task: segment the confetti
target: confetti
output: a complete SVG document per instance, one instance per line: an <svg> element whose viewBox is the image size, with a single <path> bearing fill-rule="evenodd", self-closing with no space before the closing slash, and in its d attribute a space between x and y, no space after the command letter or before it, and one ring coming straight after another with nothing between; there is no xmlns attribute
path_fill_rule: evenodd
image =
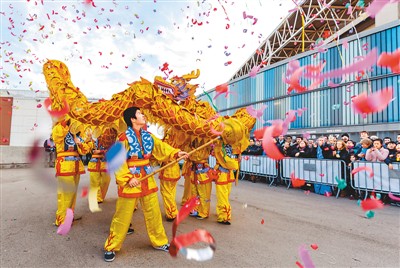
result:
<svg viewBox="0 0 400 268"><path fill-rule="evenodd" d="M263 149L268 157L269 157L276 160L280 160L284 158L283 154L280 152L276 145L274 141L273 135L274 131L278 128L275 124L271 126L266 128L263 135L262 145Z"/></svg>
<svg viewBox="0 0 400 268"><path fill-rule="evenodd" d="M90 187L88 197L89 208L92 213L98 212L102 211L98 204L97 199L97 195L99 187Z"/></svg>
<svg viewBox="0 0 400 268"><path fill-rule="evenodd" d="M318 245L316 244L311 244L310 246L313 250L317 250L318 249Z"/></svg>
<svg viewBox="0 0 400 268"><path fill-rule="evenodd" d="M293 187L295 188L299 188L305 185L306 181L302 179L298 178L295 177L295 173L293 171L290 176L291 182Z"/></svg>
<svg viewBox="0 0 400 268"><path fill-rule="evenodd" d="M62 235L64 236L68 234L71 228L73 220L73 210L69 208L68 208L66 212L66 214L65 218L64 223L59 226L57 230L57 234Z"/></svg>
<svg viewBox="0 0 400 268"><path fill-rule="evenodd" d="M261 219L261 224L264 224L265 223L264 219Z"/></svg>
<svg viewBox="0 0 400 268"><path fill-rule="evenodd" d="M375 112L379 112L385 109L389 104L393 98L393 88L389 87L373 93L368 95L366 91L357 96L352 99L354 111L355 113L360 114L365 118L367 114L373 113Z"/></svg>
<svg viewBox="0 0 400 268"><path fill-rule="evenodd" d="M374 211L367 211L365 214L366 218L368 218L369 219L374 217L375 213Z"/></svg>
<svg viewBox="0 0 400 268"><path fill-rule="evenodd" d="M262 117L264 110L268 107L265 105L261 105L261 108L257 110L251 106L246 107L247 112L253 117L257 119L260 119Z"/></svg>
<svg viewBox="0 0 400 268"><path fill-rule="evenodd" d="M305 268L314 268L315 266L312 260L308 250L306 249L304 245L303 245L299 247L298 252L299 255L303 263Z"/></svg>
<svg viewBox="0 0 400 268"><path fill-rule="evenodd" d="M395 201L400 202L400 197L398 197L394 196L390 191L388 195L389 197L389 198Z"/></svg>
<svg viewBox="0 0 400 268"><path fill-rule="evenodd" d="M374 175L374 172L371 167L364 166L362 167L358 167L352 170L351 173L352 175L356 174L361 171L364 170L369 172L369 176L371 179Z"/></svg>
<svg viewBox="0 0 400 268"><path fill-rule="evenodd" d="M400 48L397 49L397 50L392 53L388 53L384 52L379 56L377 64L379 66L390 68L393 73L395 73L400 74Z"/></svg>
<svg viewBox="0 0 400 268"><path fill-rule="evenodd" d="M107 172L110 174L114 173L114 172L119 170L120 167L125 163L126 159L126 151L122 143L120 142L116 142L115 144L110 147L106 153L106 160L108 164Z"/></svg>
<svg viewBox="0 0 400 268"><path fill-rule="evenodd" d="M381 200L380 200L373 198L368 198L368 199L361 201L361 206L364 211L370 210L379 209L383 208L384 206Z"/></svg>
<svg viewBox="0 0 400 268"><path fill-rule="evenodd" d="M89 187L86 186L82 187L81 197L83 198L87 196L88 192L88 188Z"/></svg>

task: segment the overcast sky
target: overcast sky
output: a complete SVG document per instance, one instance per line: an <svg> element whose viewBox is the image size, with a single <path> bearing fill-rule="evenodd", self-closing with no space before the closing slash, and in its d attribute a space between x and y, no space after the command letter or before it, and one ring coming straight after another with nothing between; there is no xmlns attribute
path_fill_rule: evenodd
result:
<svg viewBox="0 0 400 268"><path fill-rule="evenodd" d="M1 89L46 90L46 86L42 72L42 66L46 59L57 59L66 63L70 70L74 85L78 87L89 97L106 98L127 88L127 84L140 79L140 75L152 82L155 75L182 75L198 68L201 72L200 78L194 81L205 91L228 81L238 69L255 51L260 44L278 25L294 5L291 0L241 0L231 1L215 0L181 1L156 0L144 1L104 1L94 0L94 5L83 3L86 1L31 0L11 1L1 0ZM168 63L168 71L164 73L160 69Z"/></svg>

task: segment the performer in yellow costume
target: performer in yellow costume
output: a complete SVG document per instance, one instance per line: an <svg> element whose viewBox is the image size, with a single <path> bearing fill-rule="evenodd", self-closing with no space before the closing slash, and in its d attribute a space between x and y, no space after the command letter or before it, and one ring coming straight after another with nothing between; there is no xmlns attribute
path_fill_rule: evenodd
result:
<svg viewBox="0 0 400 268"><path fill-rule="evenodd" d="M178 209L176 203L176 189L177 183L181 176L180 171L179 163L176 163L160 172L159 178L160 180L160 192L162 196L165 212L165 217L167 221L173 221L176 217L178 213Z"/></svg>
<svg viewBox="0 0 400 268"><path fill-rule="evenodd" d="M210 202L212 186L212 178L208 176L210 168L208 164L208 158L210 153L211 147L206 147L202 149L194 152L189 158L185 175L190 178L191 186L191 196L198 196L200 203L190 215L200 219L208 218L210 209ZM195 149L203 144L198 144L196 138L190 145L191 149Z"/></svg>
<svg viewBox="0 0 400 268"><path fill-rule="evenodd" d="M105 128L100 136L96 139L91 141L92 157L88 165L88 171L90 171L90 189L97 188L98 190L97 195L97 199L98 203L102 203L104 200L107 193L110 181L110 177L107 171L106 161L105 157L105 153L108 149L113 144L117 137L117 131L112 128Z"/></svg>
<svg viewBox="0 0 400 268"><path fill-rule="evenodd" d="M229 135L231 133L227 133L225 140L230 142L226 144L221 140L215 144L213 153L215 156L217 163L214 168L218 173L218 177L215 182L216 186L216 190L217 204L216 208L217 214L217 222L226 225L230 225L231 215L231 206L229 202L229 197L231 190L232 182L235 182L234 170L238 171L239 168L238 157L247 147L249 143L249 135L246 127L238 120L231 118L223 122L229 126L232 133L235 133L235 135ZM235 142L234 137L238 138ZM231 136L232 139L228 138Z"/></svg>
<svg viewBox="0 0 400 268"><path fill-rule="evenodd" d="M162 223L162 219L157 194L157 185L153 176L141 181L139 179L151 173L151 168L149 164L149 160L151 156L162 162L167 162L179 157L187 156L187 153L174 148L163 142L142 128L146 123L145 118L138 107L130 107L125 110L123 114L124 120L128 127L127 131L119 136L119 141L122 142L127 152L127 160L115 174L118 187L118 198L116 206L116 211L113 217L109 235L104 246L105 251L104 259L109 262L115 260L115 252L120 250L125 239L137 201L140 201L143 211L148 235L154 248L168 252L169 248L168 240Z"/></svg>
<svg viewBox="0 0 400 268"><path fill-rule="evenodd" d="M80 156L88 153L90 149L89 145L84 143L78 134L74 135L69 131L70 119L63 119L54 126L52 130L52 135L56 148L57 156L55 170L56 168L56 174L58 181L58 192L57 190L58 208L56 214L55 226L58 226L64 222L66 214L66 210L69 208L74 210L76 201L76 194L80 178L80 174L84 174L85 170L82 162Z"/></svg>

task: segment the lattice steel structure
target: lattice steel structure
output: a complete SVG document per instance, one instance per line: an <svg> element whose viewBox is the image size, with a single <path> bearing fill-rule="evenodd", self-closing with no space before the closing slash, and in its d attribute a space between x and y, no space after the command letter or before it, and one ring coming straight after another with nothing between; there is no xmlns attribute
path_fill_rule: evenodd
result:
<svg viewBox="0 0 400 268"><path fill-rule="evenodd" d="M342 36L348 34L354 34L354 31L360 32L374 25L375 21L366 15L361 8L355 7L360 0L350 0L346 1L340 0L306 0L297 6L296 10L289 14L258 48L254 53L234 75L230 81L249 74L249 73L254 66L264 67L285 59L292 57L302 51L302 40L303 18L304 20L304 47L305 51L312 49L315 45L316 40L323 37L325 45ZM350 2L352 7L352 12L348 15L348 9L345 5ZM368 6L372 0L365 0L363 5Z"/></svg>

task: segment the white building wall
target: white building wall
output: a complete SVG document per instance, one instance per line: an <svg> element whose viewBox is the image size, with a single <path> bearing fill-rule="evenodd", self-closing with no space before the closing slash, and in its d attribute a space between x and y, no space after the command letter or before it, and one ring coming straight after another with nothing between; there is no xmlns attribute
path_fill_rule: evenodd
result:
<svg viewBox="0 0 400 268"><path fill-rule="evenodd" d="M44 98L30 99L14 97L11 123L10 146L32 146L35 140L39 140L39 146L42 146L44 140L50 136L52 127L52 120L45 108L43 104ZM38 108L37 105L42 103L42 107Z"/></svg>

